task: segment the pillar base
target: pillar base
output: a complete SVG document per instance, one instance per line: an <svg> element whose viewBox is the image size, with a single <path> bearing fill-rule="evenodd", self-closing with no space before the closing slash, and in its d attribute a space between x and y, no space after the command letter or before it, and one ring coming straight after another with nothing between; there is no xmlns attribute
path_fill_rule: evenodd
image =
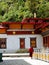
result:
<svg viewBox="0 0 49 65"><path fill-rule="evenodd" d="M2 53L0 53L0 62L3 62L2 57Z"/></svg>
<svg viewBox="0 0 49 65"><path fill-rule="evenodd" d="M0 62L3 62L3 60L0 60Z"/></svg>

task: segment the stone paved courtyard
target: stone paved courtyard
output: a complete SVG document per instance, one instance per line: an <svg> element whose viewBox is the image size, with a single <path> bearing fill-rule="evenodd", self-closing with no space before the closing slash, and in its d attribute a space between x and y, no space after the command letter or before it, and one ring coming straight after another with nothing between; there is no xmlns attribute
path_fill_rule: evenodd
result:
<svg viewBox="0 0 49 65"><path fill-rule="evenodd" d="M49 65L49 62L47 62L35 59L31 59L30 57L3 57L2 60L3 58L3 62L0 62L0 65Z"/></svg>
<svg viewBox="0 0 49 65"><path fill-rule="evenodd" d="M15 60L5 60L2 62L0 62L0 65L32 65L28 63L24 60L22 59L17 59Z"/></svg>

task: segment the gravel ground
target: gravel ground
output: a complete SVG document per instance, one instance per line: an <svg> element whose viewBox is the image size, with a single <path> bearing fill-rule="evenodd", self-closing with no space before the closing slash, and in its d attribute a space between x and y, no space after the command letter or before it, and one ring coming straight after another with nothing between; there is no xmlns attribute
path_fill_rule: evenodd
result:
<svg viewBox="0 0 49 65"><path fill-rule="evenodd" d="M32 65L28 63L22 59L17 59L15 60L3 60L3 62L0 62L0 65Z"/></svg>

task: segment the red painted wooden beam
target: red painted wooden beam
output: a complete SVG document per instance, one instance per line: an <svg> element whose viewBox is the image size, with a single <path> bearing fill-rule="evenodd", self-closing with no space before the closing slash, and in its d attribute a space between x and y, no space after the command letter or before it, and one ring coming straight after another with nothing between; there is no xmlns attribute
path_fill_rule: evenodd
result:
<svg viewBox="0 0 49 65"><path fill-rule="evenodd" d="M42 28L46 28L44 27L49 26L49 22L45 22L42 27Z"/></svg>

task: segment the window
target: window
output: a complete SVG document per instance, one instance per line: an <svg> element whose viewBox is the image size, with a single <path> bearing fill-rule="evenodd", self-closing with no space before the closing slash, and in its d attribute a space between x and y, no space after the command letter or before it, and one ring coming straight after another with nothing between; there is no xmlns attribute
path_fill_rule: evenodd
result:
<svg viewBox="0 0 49 65"><path fill-rule="evenodd" d="M25 38L20 38L20 47L21 49L25 48Z"/></svg>
<svg viewBox="0 0 49 65"><path fill-rule="evenodd" d="M36 38L30 38L30 45L34 47L35 49L36 45Z"/></svg>
<svg viewBox="0 0 49 65"><path fill-rule="evenodd" d="M43 43L44 47L47 47L48 45L48 38L47 37L43 37Z"/></svg>
<svg viewBox="0 0 49 65"><path fill-rule="evenodd" d="M6 38L0 38L0 49L5 49L6 47Z"/></svg>

